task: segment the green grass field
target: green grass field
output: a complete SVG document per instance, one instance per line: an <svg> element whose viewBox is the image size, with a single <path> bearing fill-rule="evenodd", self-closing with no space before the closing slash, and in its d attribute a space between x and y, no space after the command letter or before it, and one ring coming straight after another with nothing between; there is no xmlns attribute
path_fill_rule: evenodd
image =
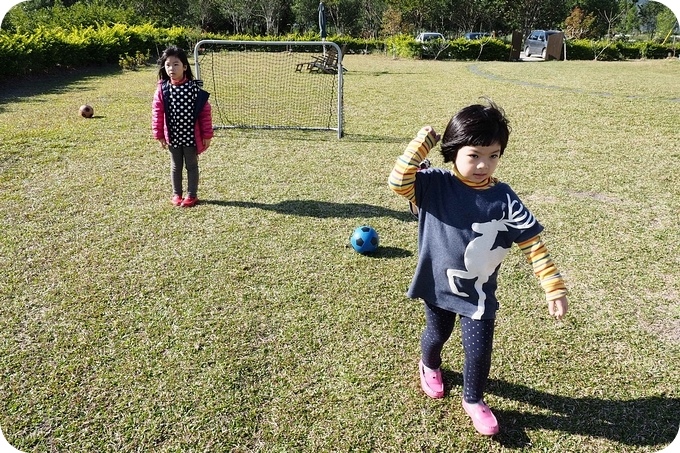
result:
<svg viewBox="0 0 680 453"><path fill-rule="evenodd" d="M350 55L345 58L345 137L339 141L334 132L220 130L201 160L200 205L188 210L170 205L169 157L150 136L150 104L155 85L155 68L123 73L111 68L4 82L0 100L0 268L0 427L9 442L24 452L274 452L315 451L444 452L656 452L674 441L680 422L680 180L677 174L680 155L680 61L501 63L417 61ZM482 96L490 97L505 109L514 130L496 176L510 183L546 227L544 237L570 289L570 311L564 323L549 318L541 289L518 248L512 250L501 270L495 350L486 399L498 417L503 432L492 439L479 437L460 407L462 354L458 328L443 353L448 397L435 401L423 395L418 382L419 337L424 324L421 303L404 297L417 259L416 227L404 201L389 191L386 180L396 158L423 124L442 131L452 113ZM360 224L370 224L381 234L381 247L374 257L361 256L348 247L348 235ZM87 120L77 116L79 104L92 103L97 117ZM436 147L432 163L444 165Z"/></svg>

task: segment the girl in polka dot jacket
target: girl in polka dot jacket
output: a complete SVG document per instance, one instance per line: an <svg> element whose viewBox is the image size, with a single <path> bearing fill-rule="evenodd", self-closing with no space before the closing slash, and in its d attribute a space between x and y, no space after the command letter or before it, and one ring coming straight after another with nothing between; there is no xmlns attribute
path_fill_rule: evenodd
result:
<svg viewBox="0 0 680 453"><path fill-rule="evenodd" d="M426 326L421 337L421 359L419 366L421 388L431 398L443 398L444 390L441 369L441 352L453 329L456 317L460 319L465 360L463 370L463 407L480 434L493 435L499 432L498 421L482 399L490 369L495 318L499 304L496 298L497 276L501 262L514 242L520 246L545 291L549 313L559 320L566 314L568 304L564 282L539 235L544 229L508 185L492 176L507 145L510 131L507 120L498 106L491 105L471 105L458 112L448 124L442 140L441 151L445 161L454 163L451 171L439 168L421 169L421 165L441 137L429 126L423 127L397 160L389 178L389 185L392 190L405 198L417 208L419 225L417 266L407 296L424 300Z"/></svg>
<svg viewBox="0 0 680 453"><path fill-rule="evenodd" d="M160 142L163 148L168 148L171 156L171 178L173 193L171 201L175 206L192 207L198 202L197 192L199 179L198 156L209 147L213 134L211 107L208 101L209 93L200 88L199 82L195 80L185 51L175 46L167 47L159 59L159 80L152 104L152 129L154 138ZM187 171L187 196L183 198L183 165Z"/></svg>

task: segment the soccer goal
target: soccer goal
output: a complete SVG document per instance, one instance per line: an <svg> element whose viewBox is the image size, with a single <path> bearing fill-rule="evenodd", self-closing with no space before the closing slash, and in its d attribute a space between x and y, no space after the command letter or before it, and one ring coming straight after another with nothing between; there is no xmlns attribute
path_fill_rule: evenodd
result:
<svg viewBox="0 0 680 453"><path fill-rule="evenodd" d="M343 82L342 51L336 43L328 42L201 40L194 46L195 77L202 80L204 88L211 93L210 101L213 108L213 124L215 128L301 129L337 131L338 139L343 136Z"/></svg>

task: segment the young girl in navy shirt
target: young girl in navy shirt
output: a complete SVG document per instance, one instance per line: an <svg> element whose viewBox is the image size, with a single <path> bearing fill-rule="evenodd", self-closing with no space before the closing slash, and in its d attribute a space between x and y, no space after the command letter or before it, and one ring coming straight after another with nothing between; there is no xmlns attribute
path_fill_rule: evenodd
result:
<svg viewBox="0 0 680 453"><path fill-rule="evenodd" d="M426 325L421 337L421 360L419 364L421 388L431 398L443 398L444 390L441 369L441 350L452 333L457 316L460 320L465 358L463 373L463 407L479 434L493 435L499 432L498 421L482 399L490 369L495 318L499 304L495 294L500 264L514 242L521 248L545 291L550 315L560 319L566 314L568 304L564 282L539 235L543 228L510 187L492 176L508 143L510 129L504 113L494 104L472 105L462 109L449 122L442 138L441 152L445 162L453 163L452 171L439 168L421 169L421 164L441 137L429 126L423 127L397 160L389 178L389 186L396 193L404 197L418 209L418 262L407 296L424 300Z"/></svg>

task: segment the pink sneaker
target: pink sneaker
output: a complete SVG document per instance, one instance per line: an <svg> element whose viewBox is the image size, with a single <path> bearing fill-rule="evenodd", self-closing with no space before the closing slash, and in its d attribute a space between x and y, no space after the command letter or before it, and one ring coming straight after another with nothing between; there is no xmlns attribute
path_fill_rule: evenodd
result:
<svg viewBox="0 0 680 453"><path fill-rule="evenodd" d="M182 203L183 199L181 195L175 194L174 194L171 200L172 204L175 206L180 206Z"/></svg>
<svg viewBox="0 0 680 453"><path fill-rule="evenodd" d="M419 363L419 370L421 386L422 389L429 397L437 399L444 397L444 386L441 371L439 368L433 371L425 371L422 360Z"/></svg>
<svg viewBox="0 0 680 453"><path fill-rule="evenodd" d="M499 426L495 417L488 406L482 401L475 404L468 403L463 400L462 405L465 411L472 420L475 428L480 434L487 436L493 436L499 432Z"/></svg>
<svg viewBox="0 0 680 453"><path fill-rule="evenodd" d="M192 197L188 196L182 200L180 207L191 207L195 206L198 202L198 198L196 197Z"/></svg>

